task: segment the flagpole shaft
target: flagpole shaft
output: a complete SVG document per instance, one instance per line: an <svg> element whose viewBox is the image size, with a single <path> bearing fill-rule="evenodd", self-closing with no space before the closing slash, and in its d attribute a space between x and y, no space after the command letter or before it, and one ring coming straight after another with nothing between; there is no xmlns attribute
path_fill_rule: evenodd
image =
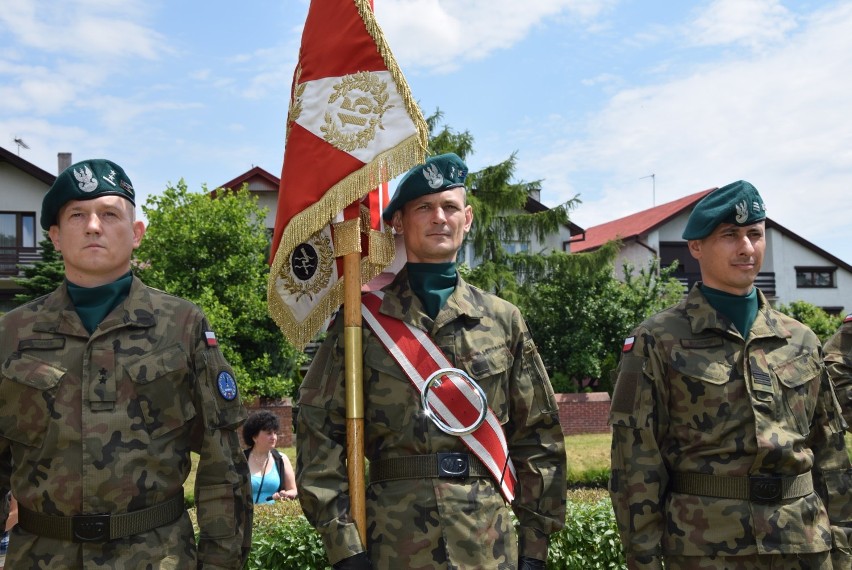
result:
<svg viewBox="0 0 852 570"><path fill-rule="evenodd" d="M347 452L347 469L349 484L350 510L363 544L367 548L366 527L364 433L364 412L362 350L361 284L360 269L361 255L359 251L344 255L344 317L345 369Z"/></svg>

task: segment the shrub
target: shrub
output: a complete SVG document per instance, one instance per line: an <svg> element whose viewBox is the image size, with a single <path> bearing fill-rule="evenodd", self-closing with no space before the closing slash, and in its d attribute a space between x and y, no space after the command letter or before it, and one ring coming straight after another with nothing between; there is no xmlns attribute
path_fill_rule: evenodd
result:
<svg viewBox="0 0 852 570"><path fill-rule="evenodd" d="M551 536L547 569L552 570L577 570L620 569L625 567L625 559L611 505L610 499L601 499L594 503L568 502L565 528Z"/></svg>
<svg viewBox="0 0 852 570"><path fill-rule="evenodd" d="M252 549L247 566L248 570L299 569L308 569L324 570L330 568L321 539L302 514L297 502L281 502L255 507L252 544Z"/></svg>

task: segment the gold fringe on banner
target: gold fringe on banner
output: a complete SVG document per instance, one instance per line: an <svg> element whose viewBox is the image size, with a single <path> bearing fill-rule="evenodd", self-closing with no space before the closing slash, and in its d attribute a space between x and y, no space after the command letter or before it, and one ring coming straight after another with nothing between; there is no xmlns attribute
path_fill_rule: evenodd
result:
<svg viewBox="0 0 852 570"><path fill-rule="evenodd" d="M394 147L383 152L357 171L353 172L327 190L321 199L293 217L285 228L271 266L267 295L270 314L290 342L298 349L303 348L319 331L327 319L343 302L343 279L338 280L331 289L310 312L304 320L298 321L279 293L278 288L284 289L281 276L283 271L290 272L290 258L295 248L328 225L330 221L347 206L361 199L373 189L425 161L428 143L428 126L377 22L368 0L353 0L367 31L375 42L417 132ZM376 276L393 261L395 250L394 238L389 227L383 232L369 230L369 255L361 260L362 285ZM342 255L338 249L343 243L338 244L335 238L335 253ZM369 216L362 228L370 228ZM361 248L357 230L355 240Z"/></svg>
<svg viewBox="0 0 852 570"><path fill-rule="evenodd" d="M281 271L289 272L290 256L296 247L324 228L329 222L348 205L360 199L379 185L407 171L412 167L425 161L425 155L418 136L412 135L393 148L381 153L371 162L346 177L326 191L321 199L292 218L285 229L271 266L267 295L270 314L285 336L297 349L301 349L316 335L327 319L343 302L343 281L338 281L331 290L309 314L303 321L297 320L277 290L281 285ZM388 263L379 266L367 259L368 269L364 269L365 263L362 259L362 284L376 276L393 258L393 245L389 250L392 254L383 256L383 260L389 259Z"/></svg>

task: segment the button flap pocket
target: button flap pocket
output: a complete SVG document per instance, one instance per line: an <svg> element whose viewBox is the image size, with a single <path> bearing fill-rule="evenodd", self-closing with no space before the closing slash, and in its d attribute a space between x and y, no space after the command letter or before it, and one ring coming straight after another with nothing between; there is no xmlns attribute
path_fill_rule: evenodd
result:
<svg viewBox="0 0 852 570"><path fill-rule="evenodd" d="M819 374L819 365L810 353L805 353L794 358L778 364L770 364L770 367L776 375L781 383L790 388L802 385L815 377Z"/></svg>
<svg viewBox="0 0 852 570"><path fill-rule="evenodd" d="M731 377L732 365L726 362L710 359L710 355L704 354L700 351L685 350L675 346L672 350L671 367L679 373L690 378L701 380L716 385L726 384Z"/></svg>
<svg viewBox="0 0 852 570"><path fill-rule="evenodd" d="M178 344L167 348L142 358L130 364L125 365L125 369L132 380L140 384L147 384L163 376L176 371L184 370L188 368L188 362L186 354Z"/></svg>
<svg viewBox="0 0 852 570"><path fill-rule="evenodd" d="M64 369L58 368L26 353L17 353L17 355L10 356L3 365L2 372L4 376L18 383L40 390L48 390L56 386L65 373Z"/></svg>

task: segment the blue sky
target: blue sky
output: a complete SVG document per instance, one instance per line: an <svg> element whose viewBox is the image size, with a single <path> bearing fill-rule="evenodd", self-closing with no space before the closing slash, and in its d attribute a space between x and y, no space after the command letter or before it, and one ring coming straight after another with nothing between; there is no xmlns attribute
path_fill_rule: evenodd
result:
<svg viewBox="0 0 852 570"><path fill-rule="evenodd" d="M517 153L519 180L543 180L542 201L551 207L578 194L583 203L571 214L574 223L587 227L741 178L754 183L764 197L771 218L847 262L852 264L852 32L852 1L705 0L689 2L644 0L375 0L377 18L415 96L427 115L440 108L447 125L473 134L475 153L467 162L475 170ZM184 178L192 191L219 186L257 165L279 176L290 85L308 0L193 1L137 0L4 0L0 21L0 145L16 153L16 136L30 145L20 156L54 173L57 152L71 152L75 161L100 155L123 165L143 199Z"/></svg>

